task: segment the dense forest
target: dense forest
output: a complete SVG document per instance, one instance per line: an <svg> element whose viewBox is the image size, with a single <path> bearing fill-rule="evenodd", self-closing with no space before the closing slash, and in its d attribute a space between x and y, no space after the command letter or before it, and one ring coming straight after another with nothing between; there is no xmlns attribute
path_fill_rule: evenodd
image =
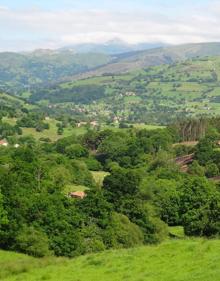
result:
<svg viewBox="0 0 220 281"><path fill-rule="evenodd" d="M8 140L8 146L0 146L0 248L7 250L18 251L39 257L50 255L73 257L78 255L115 248L127 248L139 245L160 243L170 234L168 226L183 226L185 233L190 236L213 237L220 234L220 186L217 179L220 174L220 152L219 147L220 131L218 118L178 121L165 128L153 130L130 128L111 130L88 129L85 134L62 137L53 143L45 139L37 140L32 136L22 136L22 129L26 126L48 130L43 114L33 112L24 108L13 110L6 107L1 107L0 138ZM192 155L191 161L185 169L176 159L186 155ZM98 184L93 175L93 171L106 173L102 184ZM17 123L13 126L4 121L4 116L17 117ZM82 197L72 197L71 192L83 187ZM180 142L188 140L197 140L196 146L186 146Z"/></svg>

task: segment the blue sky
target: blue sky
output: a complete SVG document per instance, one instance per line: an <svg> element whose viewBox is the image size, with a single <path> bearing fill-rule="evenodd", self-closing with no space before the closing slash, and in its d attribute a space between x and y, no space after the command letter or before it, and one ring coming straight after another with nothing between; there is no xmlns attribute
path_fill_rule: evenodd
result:
<svg viewBox="0 0 220 281"><path fill-rule="evenodd" d="M172 0L76 0L0 0L0 51L5 50L13 51L22 50L28 50L38 48L56 48L67 45L86 42L104 42L116 38L120 39L133 44L141 42L179 44L191 42L220 41L220 35L218 26L220 26L220 1L214 0L190 0L181 1Z"/></svg>

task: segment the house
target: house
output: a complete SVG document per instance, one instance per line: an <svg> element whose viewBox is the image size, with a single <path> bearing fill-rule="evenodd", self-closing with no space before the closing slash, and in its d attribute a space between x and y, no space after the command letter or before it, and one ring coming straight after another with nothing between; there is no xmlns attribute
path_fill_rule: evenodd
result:
<svg viewBox="0 0 220 281"><path fill-rule="evenodd" d="M8 146L8 142L5 140L0 140L0 146L4 146L7 147Z"/></svg>
<svg viewBox="0 0 220 281"><path fill-rule="evenodd" d="M82 199L86 196L85 192L81 191L77 191L75 192L71 192L67 195L69 195L69 197L74 198Z"/></svg>

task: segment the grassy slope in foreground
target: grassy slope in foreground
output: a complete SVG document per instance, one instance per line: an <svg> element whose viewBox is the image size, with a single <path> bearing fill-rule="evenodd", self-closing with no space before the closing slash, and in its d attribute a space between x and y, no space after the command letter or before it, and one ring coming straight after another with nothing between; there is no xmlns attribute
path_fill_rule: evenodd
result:
<svg viewBox="0 0 220 281"><path fill-rule="evenodd" d="M117 250L84 256L72 260L55 258L37 259L21 255L0 251L0 279L7 281L17 280L28 281L46 280L61 281L124 281L122 280L131 281L220 281L220 268L219 266L220 254L219 250L220 246L220 240L202 240L198 239L194 240L174 240L163 243L157 246L148 246L134 249L122 250Z"/></svg>

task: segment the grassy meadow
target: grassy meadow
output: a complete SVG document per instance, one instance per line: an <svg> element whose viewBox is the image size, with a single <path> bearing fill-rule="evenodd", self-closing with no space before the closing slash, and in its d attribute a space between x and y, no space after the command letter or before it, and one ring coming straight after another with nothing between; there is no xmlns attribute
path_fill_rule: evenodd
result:
<svg viewBox="0 0 220 281"><path fill-rule="evenodd" d="M55 119L51 118L47 120L44 121L49 124L49 128L48 130L46 129L41 132L37 132L35 128L22 128L23 136L27 136L31 135L32 136L36 139L38 140L42 138L48 138L52 141L55 141L61 138L70 136L74 134L77 136L85 134L87 130L86 126L76 127L75 128L69 125L66 129L65 127L62 135L58 135L57 132L57 128L56 124L60 122ZM163 126L153 125L141 123L140 124L136 123L138 124L133 124L133 127L140 129L155 130L161 128L161 129L166 127ZM118 131L123 129L119 129L118 125L114 126L108 125L101 123L100 126L102 130L107 129L113 130L114 131ZM13 126L16 125L17 118L11 118L5 117L4 116L3 121L8 123Z"/></svg>
<svg viewBox="0 0 220 281"><path fill-rule="evenodd" d="M148 246L132 249L125 249L109 251L79 257L74 259L56 258L52 257L40 259L36 259L25 255L0 251L0 280L9 281L35 281L39 280L68 281L127 281L220 281L220 269L219 264L220 254L219 250L220 246L220 240L187 239L185 240L169 240L157 246Z"/></svg>
<svg viewBox="0 0 220 281"><path fill-rule="evenodd" d="M48 123L50 128L48 130L44 130L41 132L37 132L35 128L22 128L23 136L26 136L31 135L38 140L41 138L50 138L51 141L55 141L61 138L70 136L70 135L74 134L78 136L83 134L86 132L86 128L84 127L79 127L74 128L70 126L66 128L64 128L64 131L62 135L58 135L57 132L57 128L56 124L60 122L52 118L44 122ZM17 120L16 118L9 118L5 117L4 116L3 121L8 123L12 125L15 125Z"/></svg>

